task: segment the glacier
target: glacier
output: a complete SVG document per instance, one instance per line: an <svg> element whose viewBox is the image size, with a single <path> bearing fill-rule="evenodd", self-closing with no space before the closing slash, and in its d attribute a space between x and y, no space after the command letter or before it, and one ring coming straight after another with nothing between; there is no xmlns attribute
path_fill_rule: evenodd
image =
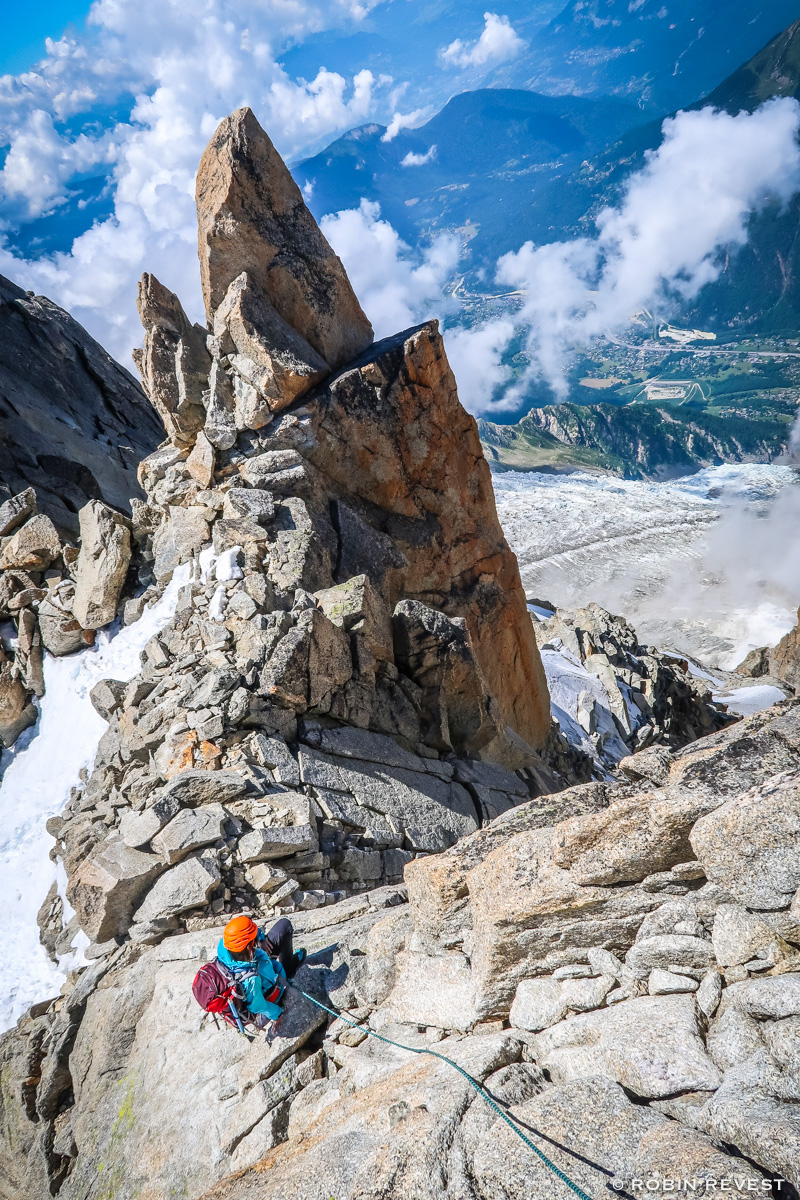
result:
<svg viewBox="0 0 800 1200"><path fill-rule="evenodd" d="M637 630L641 642L686 655L707 666L731 671L753 647L777 642L795 623L800 591L800 560L786 550L800 520L800 473L792 466L730 463L667 482L643 482L590 473L501 472L493 475L498 514L508 540L518 557L524 586L530 599L565 608L577 608L594 601L626 618Z"/></svg>

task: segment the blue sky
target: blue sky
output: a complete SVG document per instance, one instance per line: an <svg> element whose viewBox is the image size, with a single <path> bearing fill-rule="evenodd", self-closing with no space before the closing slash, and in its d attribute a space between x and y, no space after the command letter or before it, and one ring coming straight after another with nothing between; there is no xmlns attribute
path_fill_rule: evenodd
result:
<svg viewBox="0 0 800 1200"><path fill-rule="evenodd" d="M5 0L2 19L2 39L0 43L0 75L8 73L17 74L29 69L45 55L45 38L59 38L68 26L81 27L90 7L90 0L36 0L32 3L23 4Z"/></svg>

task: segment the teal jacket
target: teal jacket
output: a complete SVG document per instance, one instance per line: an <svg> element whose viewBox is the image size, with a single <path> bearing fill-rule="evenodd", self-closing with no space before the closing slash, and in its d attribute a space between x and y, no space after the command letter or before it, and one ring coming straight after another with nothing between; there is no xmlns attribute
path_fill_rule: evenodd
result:
<svg viewBox="0 0 800 1200"><path fill-rule="evenodd" d="M277 983L281 990L280 1001L285 991L285 974L280 963L274 960L264 951L257 948L253 962L241 962L232 958L221 939L218 944L217 959L236 977L251 971L253 967L257 967L257 974L241 980L241 987L246 999L247 1009L256 1014L263 1013L273 1020L277 1020L281 1015L283 1010L279 1003L270 1003L265 998L265 993L272 991Z"/></svg>

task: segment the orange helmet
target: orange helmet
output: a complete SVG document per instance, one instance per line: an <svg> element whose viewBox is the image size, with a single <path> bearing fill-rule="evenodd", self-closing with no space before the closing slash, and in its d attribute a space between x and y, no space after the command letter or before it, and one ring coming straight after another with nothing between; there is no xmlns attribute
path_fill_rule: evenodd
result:
<svg viewBox="0 0 800 1200"><path fill-rule="evenodd" d="M245 915L237 915L230 920L225 927L223 934L223 944L228 951L241 952L257 937L258 928L251 918Z"/></svg>

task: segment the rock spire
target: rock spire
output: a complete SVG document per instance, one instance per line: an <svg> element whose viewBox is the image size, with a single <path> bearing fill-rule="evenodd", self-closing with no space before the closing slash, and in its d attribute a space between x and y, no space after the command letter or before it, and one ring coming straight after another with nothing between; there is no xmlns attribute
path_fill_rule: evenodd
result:
<svg viewBox="0 0 800 1200"><path fill-rule="evenodd" d="M343 366L372 343L372 329L359 304L340 261L317 226L283 160L249 108L242 108L221 122L202 157L197 177L198 243L204 299L210 324L230 285L244 271L281 318L321 356L331 369Z"/></svg>
<svg viewBox="0 0 800 1200"><path fill-rule="evenodd" d="M419 740L437 751L456 750L516 767L532 765L551 728L547 688L516 563L501 530L475 422L462 407L435 321L376 343L340 262L326 242L276 150L248 108L222 121L202 157L197 184L199 243L208 329L190 325L178 299L149 274L141 281L139 306L145 330L145 349L137 355L145 389L163 420L174 453L163 449L142 464L155 579L161 583L212 539L217 553L237 550L246 591L261 614L292 611L298 589L310 595L311 610L269 657L260 688L264 701L300 712L325 713L351 725Z"/></svg>

